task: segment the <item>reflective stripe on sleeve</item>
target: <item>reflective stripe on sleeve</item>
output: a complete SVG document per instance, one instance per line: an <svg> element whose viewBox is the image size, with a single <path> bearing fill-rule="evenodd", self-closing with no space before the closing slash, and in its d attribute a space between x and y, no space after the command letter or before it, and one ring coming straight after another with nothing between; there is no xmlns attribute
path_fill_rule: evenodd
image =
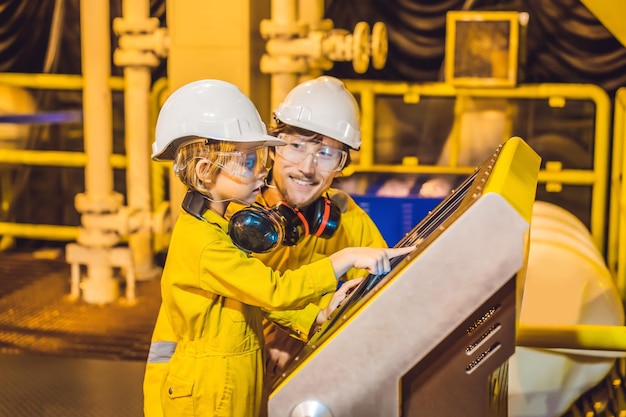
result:
<svg viewBox="0 0 626 417"><path fill-rule="evenodd" d="M151 343L147 360L147 363L165 363L169 362L176 348L177 344L176 342L170 342L160 341L158 342L153 342Z"/></svg>

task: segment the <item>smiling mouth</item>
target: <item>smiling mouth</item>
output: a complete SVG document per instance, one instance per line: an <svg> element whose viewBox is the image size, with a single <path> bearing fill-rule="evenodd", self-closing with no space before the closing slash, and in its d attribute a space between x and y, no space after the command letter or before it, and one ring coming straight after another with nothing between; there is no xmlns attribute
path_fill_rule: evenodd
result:
<svg viewBox="0 0 626 417"><path fill-rule="evenodd" d="M306 186L312 186L316 185L316 183L310 180L304 180L299 178L291 177L292 181L296 183L297 185Z"/></svg>

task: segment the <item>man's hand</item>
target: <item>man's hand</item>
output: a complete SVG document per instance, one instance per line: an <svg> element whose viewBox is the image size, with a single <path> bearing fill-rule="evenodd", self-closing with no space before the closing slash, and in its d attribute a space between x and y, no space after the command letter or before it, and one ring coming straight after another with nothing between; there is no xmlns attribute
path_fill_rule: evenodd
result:
<svg viewBox="0 0 626 417"><path fill-rule="evenodd" d="M358 278L347 281L334 293L332 298L328 306L319 312L316 318L315 324L318 326L322 325L330 316L341 304L358 285L363 281L363 278Z"/></svg>

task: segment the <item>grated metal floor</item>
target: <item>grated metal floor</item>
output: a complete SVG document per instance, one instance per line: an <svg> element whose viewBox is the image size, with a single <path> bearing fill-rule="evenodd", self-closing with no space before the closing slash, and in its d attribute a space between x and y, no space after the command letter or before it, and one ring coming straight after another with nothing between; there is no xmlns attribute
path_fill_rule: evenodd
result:
<svg viewBox="0 0 626 417"><path fill-rule="evenodd" d="M69 267L59 250L29 253L0 253L0 353L41 353L62 356L118 360L145 360L148 351L151 332L160 302L159 280L137 282L137 302L133 305L127 305L122 301L102 306L87 303L81 300L73 301L69 299Z"/></svg>
<svg viewBox="0 0 626 417"><path fill-rule="evenodd" d="M69 266L64 260L62 251L54 249L34 252L0 252L0 370L0 416L23 417L141 417L143 400L141 387L152 328L160 302L159 281L137 282L137 301L133 306L118 302L103 306L69 300Z"/></svg>
<svg viewBox="0 0 626 417"><path fill-rule="evenodd" d="M9 417L142 417L143 399L141 389L144 367L143 362L133 361L119 361L51 356L2 354L0 358L0 382L3 388L0 392L0 416Z"/></svg>

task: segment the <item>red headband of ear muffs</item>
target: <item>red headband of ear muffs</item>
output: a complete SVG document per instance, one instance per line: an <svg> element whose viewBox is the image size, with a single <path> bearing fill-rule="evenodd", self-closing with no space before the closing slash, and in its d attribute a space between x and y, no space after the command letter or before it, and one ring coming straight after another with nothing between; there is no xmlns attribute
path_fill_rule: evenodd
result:
<svg viewBox="0 0 626 417"><path fill-rule="evenodd" d="M333 236L340 224L341 214L340 208L328 197L320 197L307 208L306 215L310 228L310 233L316 236L328 239Z"/></svg>

